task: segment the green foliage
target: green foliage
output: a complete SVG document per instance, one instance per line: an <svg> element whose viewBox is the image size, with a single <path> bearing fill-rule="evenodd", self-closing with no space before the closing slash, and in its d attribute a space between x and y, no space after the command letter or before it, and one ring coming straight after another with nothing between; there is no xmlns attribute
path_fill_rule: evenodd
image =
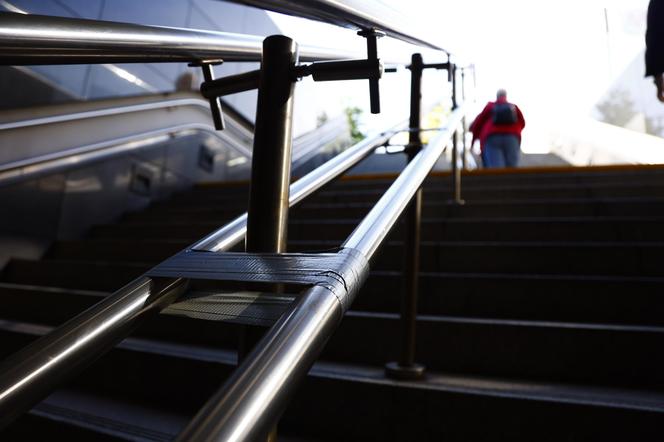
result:
<svg viewBox="0 0 664 442"><path fill-rule="evenodd" d="M348 107L344 110L347 117L350 130L351 139L352 139L354 143L361 141L365 138L365 134L362 133L359 128L359 121L362 115L362 111L359 107L353 106L355 107Z"/></svg>

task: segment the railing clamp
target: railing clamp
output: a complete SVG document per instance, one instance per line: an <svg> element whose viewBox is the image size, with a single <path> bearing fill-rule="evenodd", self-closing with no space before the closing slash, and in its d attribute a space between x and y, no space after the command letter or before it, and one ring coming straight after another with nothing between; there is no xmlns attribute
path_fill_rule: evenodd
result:
<svg viewBox="0 0 664 442"><path fill-rule="evenodd" d="M211 114L213 120L214 126L216 130L225 130L225 123L219 95L214 97L207 97L210 104ZM224 60L203 60L189 64L190 67L200 67L202 71L204 80L203 84L214 81L214 71L213 66L222 64Z"/></svg>
<svg viewBox="0 0 664 442"><path fill-rule="evenodd" d="M374 29L368 29L357 32L358 35L366 38L367 44L367 60L372 61L379 62L377 51L377 39L385 36L385 33ZM370 102L371 113L376 114L380 113L380 100L379 83L378 78L369 78Z"/></svg>
<svg viewBox="0 0 664 442"><path fill-rule="evenodd" d="M292 69L291 81L295 82L304 77L311 76L314 81L335 81L369 79L370 83L370 96L372 113L378 113L380 109L379 97L377 87L378 81L383 75L384 69L382 64L376 55L375 39L382 34L374 31L371 35L367 35L369 50L369 55L367 59L327 61L295 65ZM201 94L212 103L217 101L219 97L258 88L261 74L259 69L235 75L214 79L209 64L201 64L206 81L201 84Z"/></svg>

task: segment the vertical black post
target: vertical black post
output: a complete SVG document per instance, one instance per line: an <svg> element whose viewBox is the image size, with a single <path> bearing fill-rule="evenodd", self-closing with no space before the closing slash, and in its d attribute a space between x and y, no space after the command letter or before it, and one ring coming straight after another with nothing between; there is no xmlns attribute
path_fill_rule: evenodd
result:
<svg viewBox="0 0 664 442"><path fill-rule="evenodd" d="M457 204L462 204L463 202L461 198L461 174L458 165L458 130L454 132L452 143L451 173L453 194L452 201ZM450 64L452 95L452 110L454 111L458 108L457 95L457 79L456 64Z"/></svg>
<svg viewBox="0 0 664 442"><path fill-rule="evenodd" d="M416 323L420 253L422 188L418 189L405 213L404 271L401 316L401 351L399 361L386 364L386 373L388 377L413 380L421 378L424 373L424 366L415 363L416 333ZM422 148L420 129L421 125L421 82L424 66L421 54L413 54L410 67L411 73L411 89L409 139L407 150L409 163Z"/></svg>
<svg viewBox="0 0 664 442"><path fill-rule="evenodd" d="M220 97L217 97L209 99L212 119L216 130L225 130L225 123L221 105ZM205 82L212 82L214 79L214 69L212 63L208 63L202 62L201 67L202 71Z"/></svg>
<svg viewBox="0 0 664 442"><path fill-rule="evenodd" d="M268 37L264 40L258 93L252 163L251 183L247 223L246 244L246 252L282 253L286 252L292 139L292 123L294 83L293 69L298 60L297 44L288 37L276 35ZM241 333L239 358L243 360L263 334L264 330L256 327L245 327ZM276 441L276 426L268 436L268 441Z"/></svg>
<svg viewBox="0 0 664 442"><path fill-rule="evenodd" d="M358 32L359 35L367 39L367 60L378 60L377 39L385 34L374 29L367 29ZM370 111L372 114L376 114L380 113L379 82L378 78L370 78L369 81L370 103Z"/></svg>

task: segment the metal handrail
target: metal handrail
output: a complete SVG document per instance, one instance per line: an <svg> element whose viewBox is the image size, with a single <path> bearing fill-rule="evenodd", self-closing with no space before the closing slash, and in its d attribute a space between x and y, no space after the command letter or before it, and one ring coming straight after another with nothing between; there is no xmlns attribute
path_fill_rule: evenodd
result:
<svg viewBox="0 0 664 442"><path fill-rule="evenodd" d="M260 61L263 37L232 33L195 30L82 19L20 14L0 11L0 65L78 64L97 63L194 62L205 60L244 61ZM354 57L354 53L313 46L300 45L300 60L307 61L331 60Z"/></svg>
<svg viewBox="0 0 664 442"><path fill-rule="evenodd" d="M165 279L141 276L92 307L73 318L47 335L24 348L3 362L0 368L0 428L6 426L21 414L50 393L53 389L111 349L134 330L139 324L158 313L178 298L186 289L188 281L182 278ZM291 185L289 206L295 205L348 170L392 137L396 128L405 125L401 123L383 132L373 135L346 150ZM192 246L196 250L227 251L240 242L246 234L247 218L244 214Z"/></svg>
<svg viewBox="0 0 664 442"><path fill-rule="evenodd" d="M216 440L231 441L258 440L266 434L283 412L286 404L296 385L306 374L337 327L367 276L369 266L362 266L360 261L352 261L350 271L357 277L347 282L345 296L325 286L318 285L306 290L292 306L266 334L223 386L205 405L178 437L179 441L211 441ZM370 262L433 167L445 148L451 141L465 114L465 106L460 106L450 117L447 128L418 153L343 244L342 249L358 253Z"/></svg>
<svg viewBox="0 0 664 442"><path fill-rule="evenodd" d="M32 118L27 118L14 121L0 122L0 130L4 130L24 128L48 124L61 123L115 115L154 110L177 107L192 106L202 107L207 113L209 110L209 102L202 98L192 98L171 98L145 103L115 106L107 108L79 111L64 114L54 115ZM248 137L252 136L251 132L240 126L244 134Z"/></svg>
<svg viewBox="0 0 664 442"><path fill-rule="evenodd" d="M264 9L332 24L357 30L364 30L373 29L383 31L389 36L417 45L448 52L436 43L421 36L421 31L412 23L405 24L403 15L377 2L371 2L359 0L232 0L231 1Z"/></svg>

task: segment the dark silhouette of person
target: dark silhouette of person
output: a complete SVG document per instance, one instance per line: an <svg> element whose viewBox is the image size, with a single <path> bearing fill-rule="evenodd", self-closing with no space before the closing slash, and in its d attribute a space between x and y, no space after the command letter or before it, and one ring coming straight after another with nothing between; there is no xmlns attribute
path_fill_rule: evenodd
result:
<svg viewBox="0 0 664 442"><path fill-rule="evenodd" d="M503 88L497 91L497 98L495 102L489 102L469 127L473 135L473 144L476 139L480 140L481 155L483 164L485 168L518 167L520 156L521 133L525 125L525 120L521 111L516 105L507 101L507 93Z"/></svg>
<svg viewBox="0 0 664 442"><path fill-rule="evenodd" d="M646 77L652 76L657 89L657 98L664 103L664 4L664 0L651 0L648 9L647 21L645 61L646 67Z"/></svg>

